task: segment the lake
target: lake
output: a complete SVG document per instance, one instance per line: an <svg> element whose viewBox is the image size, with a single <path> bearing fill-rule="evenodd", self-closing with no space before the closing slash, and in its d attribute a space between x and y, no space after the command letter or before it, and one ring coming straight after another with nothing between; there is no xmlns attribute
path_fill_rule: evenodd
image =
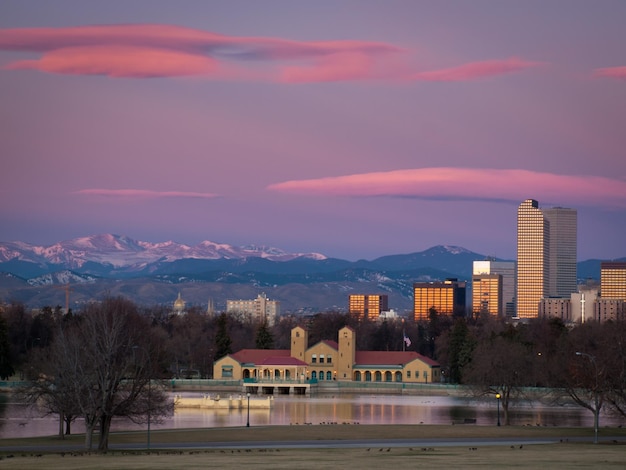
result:
<svg viewBox="0 0 626 470"><path fill-rule="evenodd" d="M490 401L458 397L436 396L413 396L358 394L320 394L311 396L276 396L270 409L254 408L255 397L251 398L250 426L320 424L449 424L466 420L475 420L476 425L495 425L497 421L497 405L495 399ZM40 407L14 402L12 394L0 393L0 438L54 435L58 432L58 416L44 416ZM593 416L591 412L575 405L555 406L528 402L516 404L511 411L511 425L593 427ZM160 423L151 423L151 429L174 428L204 428L245 426L248 418L247 409L233 410L180 409ZM124 419L115 419L112 425L112 431L147 429L145 425L137 425ZM602 415L600 421L600 427L626 425L625 419ZM72 424L72 433L84 433L82 418ZM205 395L201 393L184 393L189 397ZM503 422L503 415L500 409L500 417Z"/></svg>

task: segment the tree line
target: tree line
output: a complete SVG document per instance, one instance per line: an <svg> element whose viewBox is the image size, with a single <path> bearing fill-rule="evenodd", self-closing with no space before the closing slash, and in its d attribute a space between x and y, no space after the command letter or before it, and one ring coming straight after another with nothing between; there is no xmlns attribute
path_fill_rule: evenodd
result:
<svg viewBox="0 0 626 470"><path fill-rule="evenodd" d="M63 313L62 308L45 308L33 315L19 302L5 306L0 317L0 377L5 379L17 372L29 385L21 391L26 399L45 403L49 412L60 415L60 434L69 433L71 423L79 416L85 419L86 429L85 446L91 449L94 431L98 431L98 449L106 450L112 417L122 416L137 422L156 420L172 412L172 403L167 399L165 378L212 378L214 360L241 349L289 349L291 329L299 324L308 330L310 346L322 340L336 340L338 331L346 325L355 329L358 350L411 350L439 361L445 382L466 385L477 395L499 396L504 414L504 424L509 424L509 409L530 390L535 398L543 390L550 400L569 399L591 411L597 421L602 410L626 416L626 322L613 322L566 325L558 319L536 319L516 324L488 316L452 317L431 310L429 320L417 322L411 320L367 321L340 312L325 312L305 317L284 316L272 326L252 321L249 317L228 314L210 315L191 307L185 315L173 315L165 306L140 307L123 298L108 298L89 304L77 313ZM404 340L410 338L410 347Z"/></svg>

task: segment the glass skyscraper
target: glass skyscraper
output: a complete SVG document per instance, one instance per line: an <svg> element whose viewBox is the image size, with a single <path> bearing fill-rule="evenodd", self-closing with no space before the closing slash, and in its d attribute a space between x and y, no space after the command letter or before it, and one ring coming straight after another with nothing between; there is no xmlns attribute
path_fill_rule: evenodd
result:
<svg viewBox="0 0 626 470"><path fill-rule="evenodd" d="M517 317L522 318L537 318L539 311L539 303L545 297L569 297L571 293L576 292L577 284L576 262L577 250L577 213L575 209L562 208L540 209L537 200L527 199L519 206L517 216Z"/></svg>

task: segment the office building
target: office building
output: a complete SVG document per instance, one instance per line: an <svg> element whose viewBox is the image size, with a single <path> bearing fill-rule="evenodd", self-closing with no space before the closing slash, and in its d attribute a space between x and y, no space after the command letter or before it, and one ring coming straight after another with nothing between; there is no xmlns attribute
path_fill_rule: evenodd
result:
<svg viewBox="0 0 626 470"><path fill-rule="evenodd" d="M560 318L563 322L568 323L572 321L572 303L570 298L554 297L544 297L539 303L539 317L544 318Z"/></svg>
<svg viewBox="0 0 626 470"><path fill-rule="evenodd" d="M382 312L388 311L388 295L384 294L351 294L349 297L349 306L348 310L351 315L361 320L377 320Z"/></svg>
<svg viewBox="0 0 626 470"><path fill-rule="evenodd" d="M540 209L537 200L527 199L519 206L517 216L517 317L522 318L536 318L539 313L539 304L544 297L556 297L569 298L572 293L576 292L577 213L575 209L562 208Z"/></svg>
<svg viewBox="0 0 626 470"><path fill-rule="evenodd" d="M227 312L233 314L238 314L250 317L253 321L262 322L266 322L269 326L273 326L277 318L280 314L280 302L268 298L265 293L260 293L256 299L250 300L227 300Z"/></svg>
<svg viewBox="0 0 626 470"><path fill-rule="evenodd" d="M460 282L456 279L449 279L442 282L424 282L414 283L413 287L414 295L414 319L417 321L429 319L431 309L437 312L438 315L444 315L451 316L453 315L466 316L466 282Z"/></svg>
<svg viewBox="0 0 626 470"><path fill-rule="evenodd" d="M498 274L480 274L472 276L472 315L486 314L494 316L502 316L502 276Z"/></svg>
<svg viewBox="0 0 626 470"><path fill-rule="evenodd" d="M594 305L599 295L599 290L596 288L588 286L580 286L578 292L571 294L572 316L572 321L578 323L583 323L594 319Z"/></svg>
<svg viewBox="0 0 626 470"><path fill-rule="evenodd" d="M601 262L601 275L600 296L604 299L626 300L626 262Z"/></svg>
<svg viewBox="0 0 626 470"><path fill-rule="evenodd" d="M501 275L501 292L499 295L500 303L497 308L500 315L511 317L515 316L516 262L510 261L481 260L483 261L474 261L472 275L474 279L486 275ZM477 291L473 279L472 295L472 306L474 314L477 310L475 304L478 300L474 295Z"/></svg>
<svg viewBox="0 0 626 470"><path fill-rule="evenodd" d="M577 292L577 213L575 209L557 207L546 209L541 209L548 223L550 234L549 239L548 286L547 296L569 298L571 294Z"/></svg>

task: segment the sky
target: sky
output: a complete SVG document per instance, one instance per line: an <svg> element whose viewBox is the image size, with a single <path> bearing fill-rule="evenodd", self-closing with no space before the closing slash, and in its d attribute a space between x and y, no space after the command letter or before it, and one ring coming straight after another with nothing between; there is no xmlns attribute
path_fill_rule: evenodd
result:
<svg viewBox="0 0 626 470"><path fill-rule="evenodd" d="M172 241L193 245L205 240L236 245L267 245L294 252L312 252L352 260L421 251L436 245L457 245L479 253L513 260L516 255L516 212L523 199L536 199L542 207L569 207L578 209L578 259L615 259L626 255L626 2L620 0L428 1L417 0L205 1L112 0L108 2L0 0L0 241L22 241L40 245L107 232L150 242Z"/></svg>

